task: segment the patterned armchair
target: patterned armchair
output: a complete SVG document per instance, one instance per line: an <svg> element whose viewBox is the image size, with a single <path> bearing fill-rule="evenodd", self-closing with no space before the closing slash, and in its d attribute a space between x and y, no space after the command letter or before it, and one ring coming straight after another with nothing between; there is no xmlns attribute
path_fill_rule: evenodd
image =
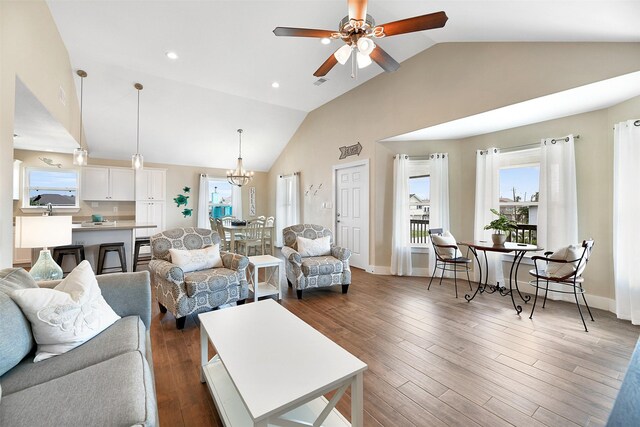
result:
<svg viewBox="0 0 640 427"><path fill-rule="evenodd" d="M243 304L248 295L248 284L246 278L247 257L229 252L220 251L223 267L184 273L181 268L171 263L170 249L200 249L221 242L218 234L208 229L194 228L177 228L153 235L150 239L151 243L152 259L149 264L152 286L156 287L156 297L162 313L169 311L175 316L177 329L184 329L186 315L213 310L224 304L235 302Z"/></svg>
<svg viewBox="0 0 640 427"><path fill-rule="evenodd" d="M282 253L286 260L286 274L290 286L295 285L298 299L301 299L303 290L311 288L316 288L337 285L342 285L342 293L346 295L351 279L351 273L349 265L349 259L352 251L334 245L332 232L324 226L308 224L298 224L283 229L284 245L282 249ZM331 254L323 256L303 257L297 251L296 237L299 236L309 239L313 239L330 236L331 244Z"/></svg>

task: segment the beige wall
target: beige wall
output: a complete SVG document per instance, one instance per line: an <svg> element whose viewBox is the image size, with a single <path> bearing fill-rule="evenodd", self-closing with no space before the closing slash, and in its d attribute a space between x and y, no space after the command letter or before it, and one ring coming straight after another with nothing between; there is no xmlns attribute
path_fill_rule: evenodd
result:
<svg viewBox="0 0 640 427"><path fill-rule="evenodd" d="M154 163L145 163L145 167L166 169L166 228L195 226L197 222L197 217L199 177L200 173L205 173L214 177L225 177L225 171L218 169L171 165ZM74 215L75 220L86 220L91 214L99 213L110 219L114 218L129 219L135 217L135 202L115 202L99 201L97 207L93 207L91 202L80 201L80 212ZM74 168L71 154L66 154L20 150L15 150L14 155L16 159L23 161L22 167L34 166L41 167L47 167L38 157L47 157L52 159L54 163L61 163L63 168ZM267 194L266 173L258 172L251 183L242 190L244 218L249 218L248 209L249 188L252 186L256 188L256 215L266 215ZM191 192L187 208L195 209L193 216L185 218L181 213L185 206L177 208L172 199L181 193L184 186L191 187ZM90 158L89 166L107 166L130 167L130 162L115 160ZM20 210L21 202L14 201L14 215L25 215ZM117 214L112 211L115 206L119 209Z"/></svg>
<svg viewBox="0 0 640 427"><path fill-rule="evenodd" d="M410 154L423 154L438 151L450 152L451 227L463 236L472 237L475 146L513 146L535 142L542 137L576 133L584 135L578 144L579 177L603 197L602 206L610 206L610 153L600 156L588 151L610 145L608 112L588 114L462 141L415 142L405 147L376 142L387 137L482 112L600 80L640 70L640 43L451 43L437 45L404 62L396 73L380 75L310 113L269 172L270 210L274 211L276 174L301 171L301 187L317 182L331 182L332 166L355 159L338 160L340 146L360 143L364 146L360 158L370 159L370 264L383 267L390 265L391 195L392 182L391 155L401 149ZM594 212L588 208L586 197L580 199L580 214L581 233L589 233L600 242L597 247L603 257L593 263L599 286L596 291L601 296L611 296L609 253L611 248L605 236L610 230L597 229L605 221L610 222L611 215L608 207ZM309 209L303 204L302 220L333 227L332 210ZM624 111L633 113L635 109L630 105ZM603 182L595 177L608 175ZM345 71L339 68L332 72Z"/></svg>
<svg viewBox="0 0 640 427"><path fill-rule="evenodd" d="M15 94L15 80L18 76L31 91L50 112L72 135L76 136L78 131L78 106L72 71L67 52L45 2L41 1L0 1L0 191L0 267L10 266L12 261L12 206L9 202L12 198L12 171ZM57 97L61 87L66 94L66 105L62 104Z"/></svg>

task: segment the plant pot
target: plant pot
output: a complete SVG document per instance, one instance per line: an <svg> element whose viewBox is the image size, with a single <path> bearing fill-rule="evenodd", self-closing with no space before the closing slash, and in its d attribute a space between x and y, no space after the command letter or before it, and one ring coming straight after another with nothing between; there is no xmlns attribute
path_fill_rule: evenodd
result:
<svg viewBox="0 0 640 427"><path fill-rule="evenodd" d="M506 241L507 235L505 234L492 234L492 240L494 245L504 245L504 244Z"/></svg>

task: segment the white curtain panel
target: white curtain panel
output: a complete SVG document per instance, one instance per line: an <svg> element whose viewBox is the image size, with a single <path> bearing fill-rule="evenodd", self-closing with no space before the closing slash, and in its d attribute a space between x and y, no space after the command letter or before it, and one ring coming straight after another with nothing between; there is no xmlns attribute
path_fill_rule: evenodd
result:
<svg viewBox="0 0 640 427"><path fill-rule="evenodd" d="M637 196L640 179L640 126L636 126L633 120L614 125L614 183L613 206L613 257L616 307L616 315L622 319L629 320L635 325L640 324L640 276L638 272L637 264L640 259L640 248L637 237L637 220L640 209L640 200Z"/></svg>
<svg viewBox="0 0 640 427"><path fill-rule="evenodd" d="M499 176L500 154L498 148L490 148L486 150L478 150L476 158L476 180L475 203L474 226L474 240L492 242L491 238L492 230L484 230L485 225L489 224L496 216L489 210L494 209L499 210ZM485 262L484 257L487 256L488 272L489 274L488 279L490 284L495 284L499 283L502 286L506 285L503 273L502 262L502 254L490 252L484 253L479 250L479 260L482 264L483 274L484 275ZM480 279L479 274L479 268L474 268L474 276L476 281Z"/></svg>
<svg viewBox="0 0 640 427"><path fill-rule="evenodd" d="M275 246L279 247L283 247L283 241L282 230L286 227L300 223L300 209L299 186L299 174L294 174L286 177L278 176L276 184L276 237Z"/></svg>
<svg viewBox="0 0 640 427"><path fill-rule="evenodd" d="M430 204L429 229L437 228L441 228L446 231L450 231L449 212L449 191L448 168L448 154L444 153L437 153L429 155L431 164L430 171ZM433 267L435 264L435 252L432 247L429 251L429 275L433 274Z"/></svg>
<svg viewBox="0 0 640 427"><path fill-rule="evenodd" d="M403 276L412 274L410 232L409 195L409 179L408 156L403 154L397 154L394 160L394 181L392 205L393 207L392 224L391 253L391 274Z"/></svg>
<svg viewBox="0 0 640 427"><path fill-rule="evenodd" d="M538 218L537 245L547 251L554 251L567 245L580 243L578 233L577 187L576 178L574 139L572 134L567 137L560 139L553 139L549 138L541 140L540 175L540 190ZM550 299L574 300L573 295L556 293L549 293ZM559 285L550 284L550 289L561 289Z"/></svg>
<svg viewBox="0 0 640 427"><path fill-rule="evenodd" d="M243 210L242 191L242 187L237 186L232 184L232 216L238 219L243 219Z"/></svg>
<svg viewBox="0 0 640 427"><path fill-rule="evenodd" d="M202 228L211 229L209 218L209 177L205 174L200 174L199 187L198 199L197 222L197 227Z"/></svg>

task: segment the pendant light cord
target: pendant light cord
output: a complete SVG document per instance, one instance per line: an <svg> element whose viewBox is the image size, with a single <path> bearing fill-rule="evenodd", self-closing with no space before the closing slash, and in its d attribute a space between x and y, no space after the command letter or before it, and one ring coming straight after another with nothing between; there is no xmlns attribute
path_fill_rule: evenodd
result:
<svg viewBox="0 0 640 427"><path fill-rule="evenodd" d="M137 106L137 143L136 154L139 154L139 144L140 116L140 89L138 89Z"/></svg>
<svg viewBox="0 0 640 427"><path fill-rule="evenodd" d="M84 77L81 77L81 90L80 111L80 148L81 150L83 146L82 142L83 130L83 87Z"/></svg>
<svg viewBox="0 0 640 427"><path fill-rule="evenodd" d="M241 136L243 131L242 129L238 129L239 137L239 159L242 159L241 152L241 142L242 144Z"/></svg>

